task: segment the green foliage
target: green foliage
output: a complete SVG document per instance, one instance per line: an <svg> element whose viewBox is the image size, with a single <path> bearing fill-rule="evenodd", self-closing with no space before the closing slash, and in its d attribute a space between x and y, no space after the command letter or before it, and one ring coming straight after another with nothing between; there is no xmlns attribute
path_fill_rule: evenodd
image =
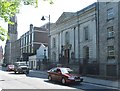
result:
<svg viewBox="0 0 120 91"><path fill-rule="evenodd" d="M18 0L0 0L0 18L2 19L9 24L14 24L14 23L10 21L10 17L14 16L14 14L16 14L18 12L20 3L22 1ZM6 37L9 39L7 32L7 30L5 30L0 24L0 40L4 41Z"/></svg>
<svg viewBox="0 0 120 91"><path fill-rule="evenodd" d="M38 7L38 0L0 0L0 18L1 18L6 22L9 24L14 24L14 23L10 21L10 18L16 14L17 13L19 13L19 10L21 3L24 3L24 5L32 5L36 7ZM6 37L9 38L7 34L7 32L0 24L0 40L4 41ZM43 1L47 1L50 3L48 4L53 4L53 1L51 0L45 0Z"/></svg>
<svg viewBox="0 0 120 91"><path fill-rule="evenodd" d="M51 4L54 4L53 0L45 0L43 1L48 1L50 5Z"/></svg>

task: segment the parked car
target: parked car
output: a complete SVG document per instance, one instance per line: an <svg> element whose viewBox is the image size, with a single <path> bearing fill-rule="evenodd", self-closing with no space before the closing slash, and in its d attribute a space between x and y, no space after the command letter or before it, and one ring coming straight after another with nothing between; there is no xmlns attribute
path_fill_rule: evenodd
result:
<svg viewBox="0 0 120 91"><path fill-rule="evenodd" d="M78 83L83 82L83 79L80 75L76 74L72 74L73 72L74 71L69 68L61 67L55 67L57 68L53 68L48 71L48 80L50 81L54 80L52 81L59 81L63 84L72 83L76 83L77 82Z"/></svg>
<svg viewBox="0 0 120 91"><path fill-rule="evenodd" d="M29 74L29 68L27 64L25 63L27 62L16 62L13 64L15 65L14 70L15 73L19 72L17 73L22 73Z"/></svg>
<svg viewBox="0 0 120 91"><path fill-rule="evenodd" d="M2 66L3 67L7 67L7 64L3 63Z"/></svg>
<svg viewBox="0 0 120 91"><path fill-rule="evenodd" d="M12 64L8 65L7 66L7 71L14 71L14 65Z"/></svg>

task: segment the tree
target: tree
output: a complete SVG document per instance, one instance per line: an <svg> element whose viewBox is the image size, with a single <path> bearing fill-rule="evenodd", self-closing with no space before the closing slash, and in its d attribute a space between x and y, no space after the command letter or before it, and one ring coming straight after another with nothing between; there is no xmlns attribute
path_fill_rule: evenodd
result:
<svg viewBox="0 0 120 91"><path fill-rule="evenodd" d="M19 11L21 3L24 3L24 5L32 5L36 7L38 6L38 0L0 0L0 18L4 20L4 22L7 22L9 24L14 24L14 23L10 21L10 18L16 14L17 13L19 13ZM0 24L0 40L4 41L6 37L9 38L7 30L5 30ZM53 1L51 0L44 0L42 1L47 1L51 4L53 4Z"/></svg>

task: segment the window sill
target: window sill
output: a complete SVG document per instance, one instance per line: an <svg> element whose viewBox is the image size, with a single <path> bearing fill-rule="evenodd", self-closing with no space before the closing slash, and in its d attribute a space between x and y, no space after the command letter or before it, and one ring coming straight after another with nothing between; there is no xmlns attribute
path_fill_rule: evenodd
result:
<svg viewBox="0 0 120 91"><path fill-rule="evenodd" d="M111 39L115 39L114 35L113 37L107 37L107 40Z"/></svg>
<svg viewBox="0 0 120 91"><path fill-rule="evenodd" d="M114 17L112 18L105 20L108 22L114 19Z"/></svg>
<svg viewBox="0 0 120 91"><path fill-rule="evenodd" d="M108 56L107 59L115 59L115 56Z"/></svg>

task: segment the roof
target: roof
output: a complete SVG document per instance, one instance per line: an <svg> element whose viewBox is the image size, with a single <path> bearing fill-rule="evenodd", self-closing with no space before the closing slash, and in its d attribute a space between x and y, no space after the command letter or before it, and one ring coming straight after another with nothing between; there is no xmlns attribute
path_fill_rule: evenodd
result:
<svg viewBox="0 0 120 91"><path fill-rule="evenodd" d="M96 2L84 8L79 11L77 11L77 14L80 14L91 9L92 8L96 6Z"/></svg>
<svg viewBox="0 0 120 91"><path fill-rule="evenodd" d="M62 23L61 22L66 20L70 18L70 17L75 15L75 13L73 12L63 12L59 18L56 22L56 24Z"/></svg>

